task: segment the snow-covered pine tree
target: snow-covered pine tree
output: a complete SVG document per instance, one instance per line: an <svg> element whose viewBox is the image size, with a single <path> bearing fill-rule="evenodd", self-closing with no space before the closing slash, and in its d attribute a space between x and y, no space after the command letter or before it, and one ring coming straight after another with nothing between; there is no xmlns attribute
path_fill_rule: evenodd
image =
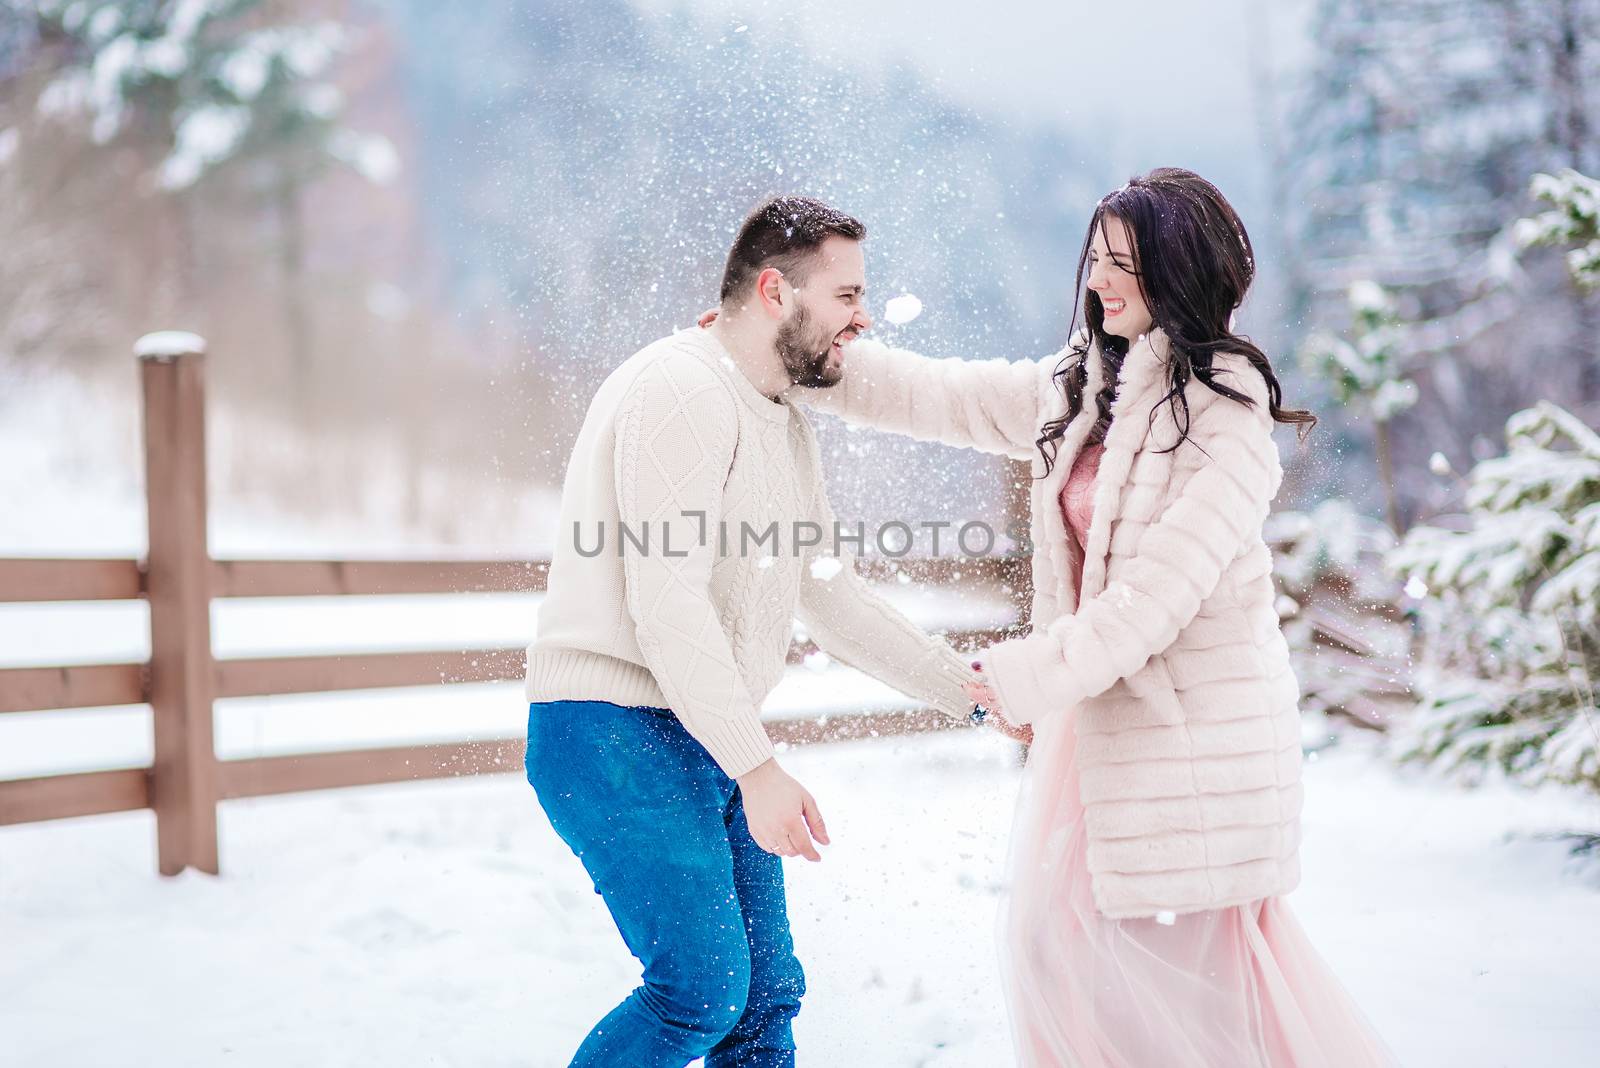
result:
<svg viewBox="0 0 1600 1068"><path fill-rule="evenodd" d="M1518 221L1512 229L1518 245L1523 248L1538 246L1569 245L1566 262L1569 273L1579 287L1590 290L1600 287L1600 182L1568 167L1555 174L1536 174L1531 183L1530 196L1553 205L1551 209Z"/></svg>
<svg viewBox="0 0 1600 1068"><path fill-rule="evenodd" d="M180 192L227 163L253 158L314 155L318 165L342 162L379 181L392 173L396 161L387 142L358 134L340 125L341 95L328 79L330 66L345 44L345 34L335 22L277 20L265 0L12 0L12 5L35 19L34 33L59 53L58 71L39 99L40 112L61 117L87 116L90 136L101 145L126 137L162 148L152 179L162 189Z"/></svg>
<svg viewBox="0 0 1600 1068"><path fill-rule="evenodd" d="M1416 674L1422 703L1396 735L1400 757L1438 763L1474 776L1494 766L1522 780L1578 783L1600 791L1600 710L1596 706L1596 680L1600 678L1600 435L1562 408L1545 401L1512 417L1507 426L1507 455L1479 463L1470 474L1466 502L1471 526L1466 531L1419 525L1388 555L1388 562L1419 603L1423 658Z"/></svg>
<svg viewBox="0 0 1600 1068"><path fill-rule="evenodd" d="M1304 371L1326 383L1338 404L1355 410L1357 417L1370 421L1389 527L1398 535L1405 530L1397 494L1389 428L1394 416L1416 404L1419 390L1408 376L1407 328L1396 313L1393 301L1378 283L1363 278L1352 283L1348 289L1349 341L1325 330L1312 333L1301 346L1299 356Z"/></svg>
<svg viewBox="0 0 1600 1068"><path fill-rule="evenodd" d="M1268 519L1267 537L1274 549L1274 575L1279 593L1276 606L1299 680L1308 746L1327 740L1326 713L1342 713L1368 725L1385 726L1409 698L1406 666L1411 632L1395 608L1399 587L1382 569L1383 556L1397 541L1387 525L1367 515L1345 498L1332 498L1318 503L1310 512L1278 511Z"/></svg>

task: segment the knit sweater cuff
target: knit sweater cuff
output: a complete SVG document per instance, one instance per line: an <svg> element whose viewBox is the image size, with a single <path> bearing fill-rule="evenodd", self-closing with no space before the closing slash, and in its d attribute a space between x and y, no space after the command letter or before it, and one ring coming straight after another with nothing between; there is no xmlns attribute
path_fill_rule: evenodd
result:
<svg viewBox="0 0 1600 1068"><path fill-rule="evenodd" d="M924 697L936 710L949 717L964 721L968 720L974 704L964 689L965 683L977 681L977 674L969 667L969 659L940 641L938 650L921 672L923 680L922 693L915 695Z"/></svg>
<svg viewBox="0 0 1600 1068"><path fill-rule="evenodd" d="M1072 674L1062 659L1058 642L1048 633L1036 632L1025 638L1009 640L987 648L980 654L984 665L984 673L996 695L1004 718L1017 725L1036 723L1045 716L1064 710L1075 702Z"/></svg>
<svg viewBox="0 0 1600 1068"><path fill-rule="evenodd" d="M747 716L735 716L723 721L708 729L704 728L693 733L725 773L735 779L761 765L774 756L775 750L758 717L753 713Z"/></svg>

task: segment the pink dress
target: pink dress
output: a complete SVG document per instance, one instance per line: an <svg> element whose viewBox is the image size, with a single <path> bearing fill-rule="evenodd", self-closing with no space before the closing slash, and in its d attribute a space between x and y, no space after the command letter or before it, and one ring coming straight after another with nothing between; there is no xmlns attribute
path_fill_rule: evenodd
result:
<svg viewBox="0 0 1600 1068"><path fill-rule="evenodd" d="M1013 887L1002 951L1018 1061L1021 1065L1083 1068L1358 1068L1396 1062L1307 938L1284 900L1275 898L1212 911L1148 919L1116 920L1099 915L1093 901L1070 715L1056 715L1036 724L1012 847ZM1088 538L1095 478L1104 449L1094 445L1081 451L1063 487L1059 501L1069 533L1081 546Z"/></svg>

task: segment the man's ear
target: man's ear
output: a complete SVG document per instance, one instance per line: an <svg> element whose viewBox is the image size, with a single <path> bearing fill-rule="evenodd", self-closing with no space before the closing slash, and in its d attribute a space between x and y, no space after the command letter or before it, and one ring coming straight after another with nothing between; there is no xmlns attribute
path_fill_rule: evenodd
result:
<svg viewBox="0 0 1600 1068"><path fill-rule="evenodd" d="M787 284L781 271L772 267L763 269L758 275L755 285L756 300L770 318L781 319L785 316L787 297L785 290Z"/></svg>

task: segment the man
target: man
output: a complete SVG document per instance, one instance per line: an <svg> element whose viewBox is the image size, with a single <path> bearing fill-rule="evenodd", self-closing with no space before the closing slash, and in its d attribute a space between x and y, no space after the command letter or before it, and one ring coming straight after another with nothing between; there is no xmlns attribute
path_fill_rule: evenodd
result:
<svg viewBox="0 0 1600 1068"><path fill-rule="evenodd" d="M827 652L956 717L973 708L962 687L973 678L964 660L870 592L837 542L810 423L783 396L792 385L826 387L842 377L842 345L867 328L862 223L814 199L781 196L759 205L742 225L727 260L718 319L710 329L688 329L645 347L609 375L592 402L572 454L563 489L559 538L528 664L528 777L555 829L581 859L643 971L643 983L591 1030L571 1064L676 1068L704 1055L708 1067L794 1064L791 1024L805 987L788 925L780 856L818 860L829 838L814 798L780 766L759 717L760 704L782 674L795 616Z"/></svg>

